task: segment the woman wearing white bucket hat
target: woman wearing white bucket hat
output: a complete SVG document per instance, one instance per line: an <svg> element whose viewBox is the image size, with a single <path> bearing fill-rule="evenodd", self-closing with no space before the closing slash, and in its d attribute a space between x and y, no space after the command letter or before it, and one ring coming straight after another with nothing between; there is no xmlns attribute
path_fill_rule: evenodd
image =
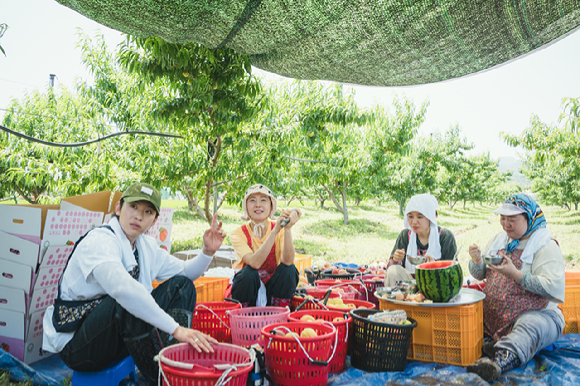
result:
<svg viewBox="0 0 580 386"><path fill-rule="evenodd" d="M437 226L437 210L438 203L435 197L428 193L412 196L406 207L404 221L405 229L401 231L397 239L387 266L387 272L385 276L385 286L392 287L396 285L396 281L403 280L412 280L415 272L415 265L407 260L407 256L425 256L429 261L438 260L452 260L456 252L457 248L453 233L448 229Z"/></svg>
<svg viewBox="0 0 580 386"><path fill-rule="evenodd" d="M243 199L242 206L244 212L242 219L251 222L238 228L231 233L230 240L237 256L233 268L239 270L234 277L231 289L231 297L241 302L243 306L288 306L298 283L299 275L294 263L295 252L292 239L292 228L300 218L301 214L300 210L283 210L278 218L273 223L274 217L278 203L271 190L263 184L257 184L248 188Z"/></svg>

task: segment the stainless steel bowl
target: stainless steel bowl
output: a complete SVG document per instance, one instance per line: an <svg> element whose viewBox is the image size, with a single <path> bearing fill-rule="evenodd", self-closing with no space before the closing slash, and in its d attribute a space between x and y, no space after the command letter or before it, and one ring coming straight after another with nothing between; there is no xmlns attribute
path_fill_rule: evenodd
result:
<svg viewBox="0 0 580 386"><path fill-rule="evenodd" d="M484 255L483 258L485 264L488 265L498 265L502 263L504 257L502 256L488 255Z"/></svg>
<svg viewBox="0 0 580 386"><path fill-rule="evenodd" d="M407 260L411 263L415 265L419 265L425 263L427 260L427 258L423 256L413 256L407 255Z"/></svg>

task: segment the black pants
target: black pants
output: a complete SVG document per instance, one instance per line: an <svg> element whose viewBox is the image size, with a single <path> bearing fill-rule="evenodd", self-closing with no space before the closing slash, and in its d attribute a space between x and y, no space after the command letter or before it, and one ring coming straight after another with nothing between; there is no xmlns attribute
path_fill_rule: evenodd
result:
<svg viewBox="0 0 580 386"><path fill-rule="evenodd" d="M267 295L267 305L271 305L272 297L283 299L290 299L294 293L299 279L299 275L298 271L294 265L279 264L269 281L265 284ZM251 307L255 306L260 286L260 278L257 270L247 265L235 275L232 285L232 298L242 303L246 303Z"/></svg>
<svg viewBox="0 0 580 386"><path fill-rule="evenodd" d="M153 326L134 316L121 307L112 297L108 296L96 307L91 311L73 337L60 353L60 357L69 368L79 371L92 372L102 370L114 362L125 358L129 353L122 338L133 338L151 331ZM189 278L182 276L175 276L159 285L151 294L159 306L166 311L173 309L184 309L194 312L196 297L195 286Z"/></svg>

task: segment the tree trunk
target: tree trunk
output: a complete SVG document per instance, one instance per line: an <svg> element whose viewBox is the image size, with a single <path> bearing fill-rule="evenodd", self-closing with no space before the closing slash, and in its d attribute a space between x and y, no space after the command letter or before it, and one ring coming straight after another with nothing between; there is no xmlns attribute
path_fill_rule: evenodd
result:
<svg viewBox="0 0 580 386"><path fill-rule="evenodd" d="M450 198L449 203L449 208L451 211L457 202L457 200L453 201Z"/></svg>
<svg viewBox="0 0 580 386"><path fill-rule="evenodd" d="M402 216L404 215L403 208L404 201L402 200L400 200L398 201L399 205L399 215Z"/></svg>
<svg viewBox="0 0 580 386"><path fill-rule="evenodd" d="M571 209L571 207L567 202L565 203L564 204L568 211L572 210Z"/></svg>
<svg viewBox="0 0 580 386"><path fill-rule="evenodd" d="M359 198L355 198L355 205L358 206L359 206L359 205L361 201L361 199Z"/></svg>
<svg viewBox="0 0 580 386"><path fill-rule="evenodd" d="M578 209L578 207L579 203L577 202L574 203L575 207L576 212Z"/></svg>
<svg viewBox="0 0 580 386"><path fill-rule="evenodd" d="M296 196L292 196L289 200L287 204L288 207L292 201L296 198Z"/></svg>
<svg viewBox="0 0 580 386"><path fill-rule="evenodd" d="M317 194L320 201L320 208L323 209L324 207L325 199L322 194L320 194L317 190L316 193Z"/></svg>
<svg viewBox="0 0 580 386"><path fill-rule="evenodd" d="M343 206L343 214L344 216L343 218L343 222L346 226L348 223L348 214L346 202L346 195L347 183L345 182L343 182L342 196Z"/></svg>
<svg viewBox="0 0 580 386"><path fill-rule="evenodd" d="M464 199L463 202L463 209L466 209L466 205L467 199Z"/></svg>
<svg viewBox="0 0 580 386"><path fill-rule="evenodd" d="M188 203L188 210L197 212L197 214L199 214L202 219L206 220L204 210L199 205L197 199L193 193L191 188L189 187L183 187L185 188L181 189L182 194L184 194L187 199Z"/></svg>
<svg viewBox="0 0 580 386"><path fill-rule="evenodd" d="M343 209L342 207L336 198L334 194L327 186L323 185L322 186L324 187L328 194L331 200L339 211L342 213L343 213Z"/></svg>

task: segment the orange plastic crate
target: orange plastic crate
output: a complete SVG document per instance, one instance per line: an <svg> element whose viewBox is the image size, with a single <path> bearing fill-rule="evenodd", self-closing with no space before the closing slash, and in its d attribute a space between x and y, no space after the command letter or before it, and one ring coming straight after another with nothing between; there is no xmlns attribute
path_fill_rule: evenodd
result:
<svg viewBox="0 0 580 386"><path fill-rule="evenodd" d="M215 277L200 277L194 281L194 284L204 284L205 299L204 302L220 302L224 301L225 293L226 288L229 282L229 278Z"/></svg>
<svg viewBox="0 0 580 386"><path fill-rule="evenodd" d="M559 307L562 311L565 321L564 334L571 333L579 333L580 329L579 327L580 321L580 285L576 285L570 286L567 285L565 289L565 302L559 305Z"/></svg>
<svg viewBox="0 0 580 386"><path fill-rule="evenodd" d="M481 357L483 342L483 307L481 301L473 304L447 307L429 307L394 304L380 299L380 310L390 310L401 309L406 311L407 316L417 321L417 327L413 330L412 337L407 356L407 360L416 360L426 362L433 362L464 366L471 364Z"/></svg>
<svg viewBox="0 0 580 386"><path fill-rule="evenodd" d="M565 272L565 276L566 286L573 286L580 285L580 270L571 270Z"/></svg>
<svg viewBox="0 0 580 386"><path fill-rule="evenodd" d="M300 276L305 276L304 268L311 267L312 263L312 257L311 255L307 255L295 254L294 264L299 272Z"/></svg>
<svg viewBox="0 0 580 386"><path fill-rule="evenodd" d="M196 290L196 303L206 302L207 301L206 298L207 297L205 291L205 284L201 283L198 283L194 282L194 283Z"/></svg>

